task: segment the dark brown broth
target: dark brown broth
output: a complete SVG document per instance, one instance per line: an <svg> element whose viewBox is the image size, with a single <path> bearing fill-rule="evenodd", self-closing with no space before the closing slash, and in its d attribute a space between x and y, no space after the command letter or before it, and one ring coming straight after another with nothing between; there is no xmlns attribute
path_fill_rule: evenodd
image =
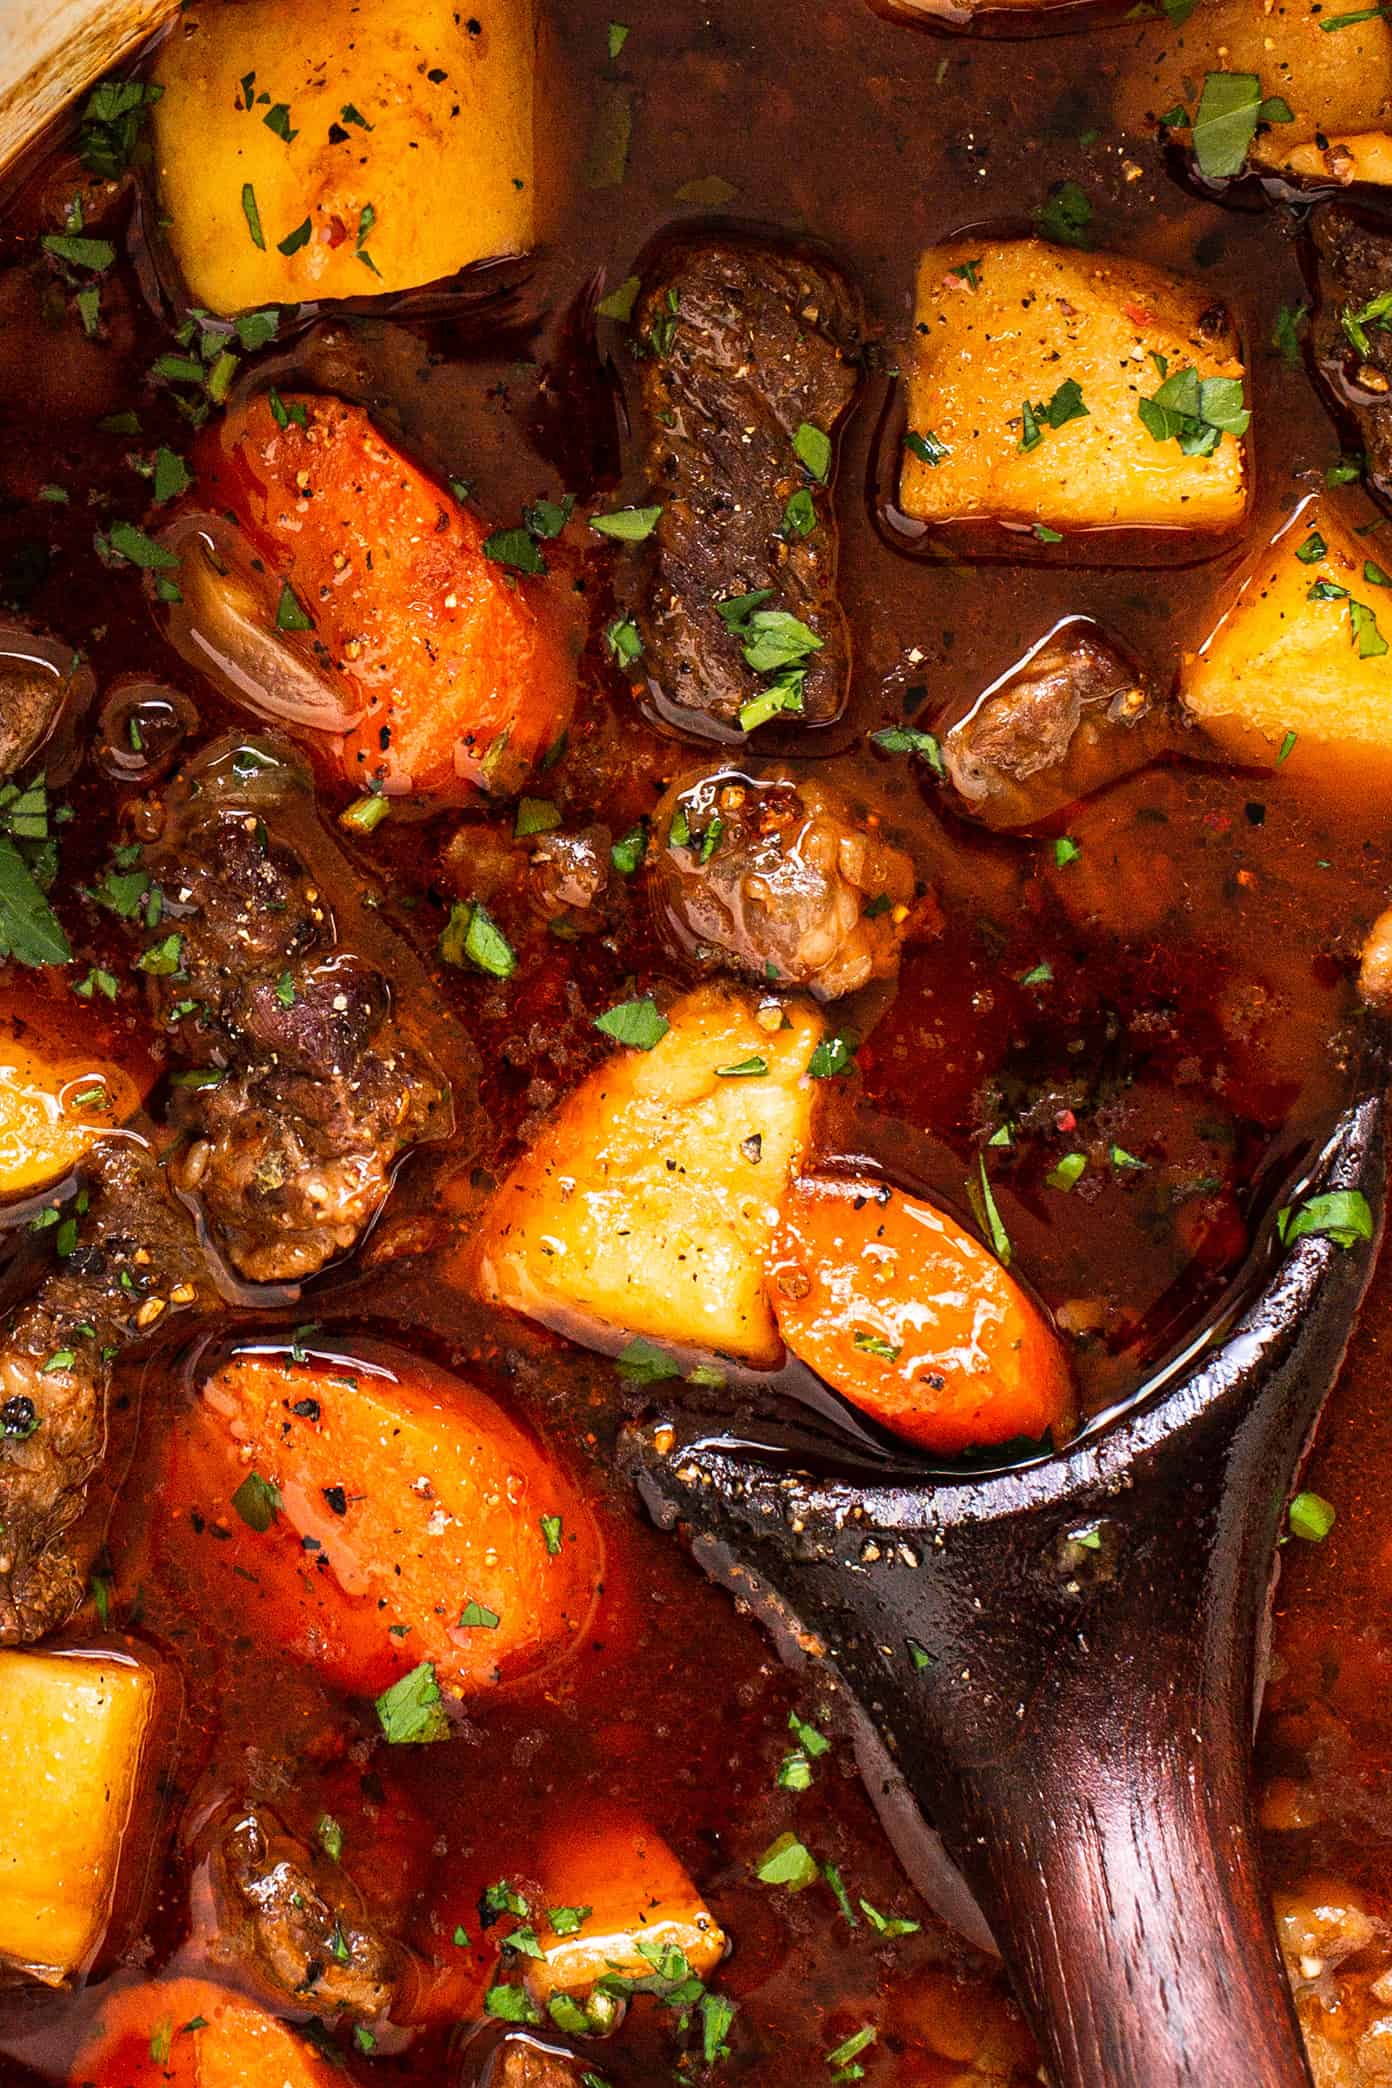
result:
<svg viewBox="0 0 1392 2088"><path fill-rule="evenodd" d="M1028 1124L995 1184L1020 1267L1048 1304L1094 1329L1077 1351L1088 1406L1120 1397L1211 1302L1242 1259L1277 1181L1326 1119L1344 1079L1328 1041L1350 1008L1349 961L1386 885L1392 825L1303 796L1298 779L1174 765L1140 775L1069 817L1080 858L1056 870L1048 842L990 840L939 817L921 774L865 745L877 725L952 717L1065 613L1095 615L1166 681L1238 554L1158 573L903 555L874 515L877 428L924 244L1043 202L1051 181L1076 178L1094 201L1098 242L1204 276L1239 311L1249 346L1259 484L1248 540L1269 534L1339 446L1306 378L1269 351L1275 309L1304 295L1291 214L1223 212L1173 182L1152 142L1108 135L1108 70L1121 46L1100 29L1026 44L935 37L886 20L858 0L704 0L700 8L624 0L631 33L617 67L604 61L612 0L567 0L559 26L582 115L616 77L633 96L634 140L623 188L576 196L563 232L524 277L511 336L376 316L333 322L270 357L361 394L429 465L470 478L488 515L511 523L526 500L622 474L603 384L561 359L542 413L536 367L557 356L566 313L597 270L620 282L650 238L684 215L678 187L722 175L739 219L825 242L863 286L883 352L842 454L843 594L858 649L852 713L811 747L910 847L943 906L944 928L909 951L897 997L862 1046L863 1099L828 1112L827 1151L888 1153L959 1208L981 1138L1007 1114ZM876 1823L824 1682L781 1672L759 1632L642 1521L611 1468L616 1424L643 1401L606 1364L511 1320L479 1314L449 1282L449 1244L538 1115L601 1055L590 1018L625 983L681 980L634 897L624 927L603 942L557 943L503 912L523 959L509 985L453 976L449 991L481 1046L495 1144L465 1166L433 1154L412 1161L368 1249L300 1306L341 1350L365 1329L476 1375L579 1462L609 1531L610 1573L590 1651L545 1683L472 1703L450 1759L375 1742L372 1715L256 1641L255 1601L217 1571L216 1538L161 1505L188 1384L172 1356L125 1374L112 1476L130 1461L111 1527L112 1623L171 1661L186 1703L159 1819L145 1822L154 1886L126 1965L199 1970L186 1851L216 1804L263 1795L302 1829L327 1807L343 1818L364 1889L388 1895L464 2017L478 2010L479 1969L448 1940L490 1878L525 1876L541 1818L631 1794L674 1845L736 1943L720 1982L742 2008L722 2078L801 2083L849 2031L876 2024L867 2078L945 2085L993 2024L1027 2080L1028 2051L988 1973L918 1905ZM94 522L144 505L125 454L186 431L140 377L167 340L127 270L115 347L90 350L19 271L0 280L14 351L0 343L0 593L89 653L101 688L136 670L194 695L209 734L226 714L162 641L133 574L108 572L92 554ZM1266 1751L1279 1770L1308 1776L1312 1730L1328 1825L1300 1839L1297 1868L1329 1858L1386 1894L1388 1569L1376 1524L1392 1443L1378 1403L1392 1294L1382 1286L1312 1478L1341 1508L1330 1543L1295 1560ZM621 826L645 810L689 750L640 723L595 648L573 747L549 784L565 810ZM796 1898L755 1884L751 1866L775 1834L790 1826L876 1907L923 1916L921 1934L886 1945L846 1926L824 1886ZM0 2001L0 2080L59 2082L102 1994L100 1983L79 1996ZM363 856L385 874L395 917L428 947L444 915L434 865L451 821L381 827ZM133 994L73 1010L67 987L7 978L17 1018L41 999L67 1031L149 1073L151 1050ZM64 883L71 892L103 862L132 796L87 767L68 794L81 814L64 836ZM643 2003L590 2062L619 2088L670 2077L670 2021ZM442 2026L401 2057L344 2058L351 2077L421 2084L476 2077ZM773 1785L793 1703L841 1736L810 1792L796 1798ZM0 256L23 269L63 140L13 196ZM1102 1139L1145 1159L1144 1173L1093 1168L1068 1196L1043 1179L1065 1150ZM117 949L96 916L64 909L83 967ZM139 402L141 439L94 432L95 417ZM594 554L589 581L602 607L607 553ZM602 344L626 378L622 335L609 327ZM50 482L70 489L66 508L34 503ZM1052 985L1018 983L1046 960Z"/></svg>

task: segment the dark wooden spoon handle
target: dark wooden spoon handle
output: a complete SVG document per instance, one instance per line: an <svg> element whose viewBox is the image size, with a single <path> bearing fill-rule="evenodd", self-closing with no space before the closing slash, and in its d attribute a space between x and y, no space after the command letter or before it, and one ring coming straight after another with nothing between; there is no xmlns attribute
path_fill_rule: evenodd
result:
<svg viewBox="0 0 1392 2088"><path fill-rule="evenodd" d="M1248 1785L1256 1661L1270 1550L1286 1495L1283 1447L1271 1441L1267 1428L1199 1426L1177 1471L1173 1451L1149 1470L1142 1459L1121 1518L1072 1513L1086 1544L1059 1532L1055 1555L1076 1565L1051 1604L1036 1587L1036 1617L1047 1659L1014 1669L1017 1742L1006 1745L1000 1720L964 1701L961 1669L931 1687L931 1722L943 1751L925 1789L952 1856L966 1872L1036 2027L1056 2088L1306 2088L1309 2078L1287 1984L1274 1944Z"/></svg>
<svg viewBox="0 0 1392 2088"><path fill-rule="evenodd" d="M1050 2081L1065 2088L1307 2088L1309 2078L1286 1979L1270 1940L1269 1902L1261 1886L1243 1788L1243 1767L1228 1736L1196 1724L1192 1692L1182 1690L1166 1708L1169 1730L1125 1716L1095 1719L1089 1730L1034 1747L1033 1814L1010 1799L1010 1813L997 1817L983 1793L978 1809L982 1833L994 1837L989 1881L974 1879L1040 2038Z"/></svg>

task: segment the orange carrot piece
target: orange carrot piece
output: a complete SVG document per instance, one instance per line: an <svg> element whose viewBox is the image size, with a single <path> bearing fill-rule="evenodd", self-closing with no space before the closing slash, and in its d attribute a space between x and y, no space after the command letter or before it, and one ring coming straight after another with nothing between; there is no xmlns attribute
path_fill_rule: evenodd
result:
<svg viewBox="0 0 1392 2088"><path fill-rule="evenodd" d="M127 1988L104 1999L95 2034L78 2054L69 2077L69 2088L270 2088L341 2088L343 2076L276 2018L240 1994L197 1978L180 1978Z"/></svg>
<svg viewBox="0 0 1392 2088"><path fill-rule="evenodd" d="M465 803L478 789L511 794L567 727L574 701L578 647L570 586L560 579L523 578L482 552L488 532L477 519L390 445L360 408L327 396L286 396L282 428L264 397L231 414L200 441L194 459L203 501L233 513L270 573L275 621L309 648L315 670L344 687L362 714L345 735L314 735L354 788ZM301 615L313 621L302 641L293 635Z"/></svg>
<svg viewBox="0 0 1392 2088"><path fill-rule="evenodd" d="M542 2000L557 1992L588 1994L608 1971L641 1979L652 1966L643 1950L679 1948L698 1977L708 1979L727 1952L727 1939L677 1855L640 1814L615 1806L557 1823L540 1849L538 1864L542 1903L535 1922L541 1956L527 1959L523 1968L528 1986ZM559 1929L551 1917L558 1909Z"/></svg>
<svg viewBox="0 0 1392 2088"><path fill-rule="evenodd" d="M1015 1437L1065 1434L1074 1416L1073 1391L1064 1352L1042 1313L994 1257L945 1212L872 1179L807 1177L792 1185L767 1262L770 1297L785 1344L839 1393L887 1428L931 1451L948 1455Z"/></svg>
<svg viewBox="0 0 1392 2088"><path fill-rule="evenodd" d="M428 1660L442 1688L464 1694L535 1671L564 1656L591 1619L602 1574L602 1542L582 1498L552 1458L478 1388L414 1360L295 1363L287 1354L261 1351L233 1355L205 1382L181 1463L176 1458L171 1491L227 1535L203 1554L238 1616L348 1689L373 1694Z"/></svg>

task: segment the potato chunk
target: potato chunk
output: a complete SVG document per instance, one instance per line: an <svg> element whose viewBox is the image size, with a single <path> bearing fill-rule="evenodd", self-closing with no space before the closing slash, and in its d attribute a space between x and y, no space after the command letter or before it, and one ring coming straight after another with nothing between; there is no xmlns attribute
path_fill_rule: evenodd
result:
<svg viewBox="0 0 1392 2088"><path fill-rule="evenodd" d="M1296 149L1319 136L1327 138L1378 128L1392 107L1392 27L1382 15L1353 8L1309 6L1309 0L1205 0L1179 23L1164 13L1117 33L1111 51L1120 63L1116 113L1121 128L1134 132L1154 129L1161 117L1179 106L1193 113L1207 72L1255 74L1263 97L1280 97L1288 104L1293 121L1266 127L1253 145L1252 158L1287 165ZM1354 16L1329 35L1328 16L1337 11Z"/></svg>
<svg viewBox="0 0 1392 2088"><path fill-rule="evenodd" d="M1322 779L1369 785L1369 761L1386 777L1392 770L1392 594L1369 574L1383 571L1370 556L1379 539L1355 534L1360 517L1353 505L1322 497L1303 504L1278 536L1247 563L1222 600L1213 630L1196 652L1184 656L1179 689L1185 708L1218 742L1243 761L1274 763L1285 753L1294 775L1311 766Z"/></svg>
<svg viewBox="0 0 1392 2088"><path fill-rule="evenodd" d="M21 1194L64 1175L94 1144L135 1111L139 1099L134 1082L118 1066L93 1059L66 1059L50 1062L21 1044L0 1040L0 1198Z"/></svg>
<svg viewBox="0 0 1392 2088"><path fill-rule="evenodd" d="M623 1049L590 1076L563 1106L499 1190L483 1222L476 1266L486 1295L562 1330L609 1329L713 1349L763 1365L777 1360L780 1344L764 1289L763 1260L789 1176L807 1143L817 1082L806 1071L824 1027L819 1015L797 1004L763 1003L749 992L714 986L696 989L670 1010L670 1028L652 1050Z"/></svg>
<svg viewBox="0 0 1392 2088"><path fill-rule="evenodd" d="M1157 440L1140 416L1140 403L1188 369L1202 379L1243 379L1232 321L1203 288L1138 262L1065 250L1038 240L998 241L966 239L927 250L920 265L914 341L909 372L909 434L901 477L900 504L909 516L932 523L986 519L1063 528L1139 527L1218 531L1240 523L1248 497L1244 441L1224 432L1210 454L1186 454L1176 439Z"/></svg>
<svg viewBox="0 0 1392 2088"><path fill-rule="evenodd" d="M164 91L153 112L157 178L172 245L193 303L224 314L260 304L366 296L433 282L476 260L527 250L536 240L537 0L492 0L467 14L444 0L416 0L408 10L386 0L241 0L235 8L199 2L182 13L158 57L153 78Z"/></svg>
<svg viewBox="0 0 1392 2088"><path fill-rule="evenodd" d="M587 1995L605 1973L644 1979L652 1973L656 1954L679 1949L698 1978L707 1978L726 1954L727 1939L674 1851L638 1817L617 1813L600 1821L570 1822L542 1851L538 1874L549 1918L536 1924L541 1958L524 1960L528 1987L543 2003L554 1993Z"/></svg>
<svg viewBox="0 0 1392 2088"><path fill-rule="evenodd" d="M122 1846L135 1799L155 1696L152 1671L125 1657L6 1651L0 1652L0 1757L5 1763L5 1803L0 1808L0 1959L48 1985L57 1985L84 1969L99 1947L112 1905Z"/></svg>

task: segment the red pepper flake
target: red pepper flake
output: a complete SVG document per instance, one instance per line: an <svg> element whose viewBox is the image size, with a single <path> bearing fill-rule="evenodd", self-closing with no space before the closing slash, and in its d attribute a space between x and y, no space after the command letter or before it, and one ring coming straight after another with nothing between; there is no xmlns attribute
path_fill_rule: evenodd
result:
<svg viewBox="0 0 1392 2088"><path fill-rule="evenodd" d="M1060 1132L1071 1133L1076 1129L1077 1121L1075 1113L1069 1107L1057 1112L1055 1118L1056 1127Z"/></svg>

